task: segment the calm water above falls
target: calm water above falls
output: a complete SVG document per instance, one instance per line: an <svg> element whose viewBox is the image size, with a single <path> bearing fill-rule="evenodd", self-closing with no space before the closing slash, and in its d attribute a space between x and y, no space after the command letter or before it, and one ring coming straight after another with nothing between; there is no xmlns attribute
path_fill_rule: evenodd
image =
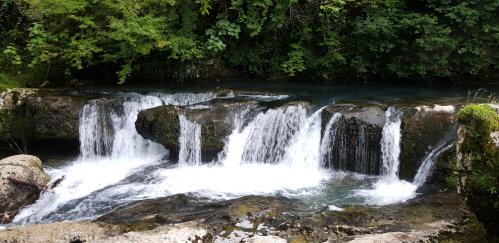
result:
<svg viewBox="0 0 499 243"><path fill-rule="evenodd" d="M431 158L423 165L414 184L398 179L398 171L400 147L400 120L403 115L394 108L389 108L381 142L384 173L380 176L368 176L330 170L323 167L324 157L328 156L325 142L332 133L326 132L327 136L321 139L321 108L314 109L300 105L294 105L263 110L245 123L242 115L234 117L235 130L226 139L224 149L215 161L201 165L201 130L200 125L181 116L179 161L168 161L168 151L160 145L144 139L136 132L134 124L139 111L145 109L166 104L187 105L209 100L217 96L213 93L184 93L164 94L158 93L147 95L129 93L117 95L119 105L110 105L100 100L91 101L82 110L80 120L80 137L81 149L79 158L57 166L45 168L54 180L65 174L66 179L50 193L46 193L33 205L25 209L15 218L14 223L31 223L91 219L108 212L117 206L135 200L165 196L180 193L189 193L213 200L232 198L244 195L281 195L304 200L314 207L355 203L383 204L401 202L416 196L415 191L425 178L431 166ZM326 130L334 128L334 124L340 115L335 115L324 125ZM323 105L326 100L333 100L338 97L330 97L315 103ZM432 154L441 153L445 143Z"/></svg>

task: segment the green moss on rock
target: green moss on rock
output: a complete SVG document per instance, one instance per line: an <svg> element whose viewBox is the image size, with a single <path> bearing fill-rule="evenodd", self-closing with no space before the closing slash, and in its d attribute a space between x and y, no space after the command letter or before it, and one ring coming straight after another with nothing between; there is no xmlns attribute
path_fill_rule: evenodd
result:
<svg viewBox="0 0 499 243"><path fill-rule="evenodd" d="M459 120L462 125L461 129L458 156L458 166L467 170L460 173L460 190L467 200L469 205L479 218L485 225L488 231L489 237L497 239L498 235L497 227L499 220L496 215L499 215L499 150L495 145L490 134L495 131L499 130L499 116L498 112L488 105L482 104L474 104L464 107L459 113Z"/></svg>

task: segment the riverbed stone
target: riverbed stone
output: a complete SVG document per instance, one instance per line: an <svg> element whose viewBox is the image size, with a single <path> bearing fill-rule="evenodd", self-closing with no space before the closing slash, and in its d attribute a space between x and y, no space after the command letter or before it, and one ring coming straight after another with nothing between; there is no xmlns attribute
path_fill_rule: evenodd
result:
<svg viewBox="0 0 499 243"><path fill-rule="evenodd" d="M36 183L42 185L47 185L50 180L50 176L43 171L41 160L37 157L29 155L16 155L0 160L0 212L4 217L0 220L5 223L10 221L17 212L19 208L34 202L39 197L39 191L26 185L20 185L9 181L8 177L11 176L27 181Z"/></svg>
<svg viewBox="0 0 499 243"><path fill-rule="evenodd" d="M385 112L380 106L361 106L353 104L336 104L326 107L322 112L322 137L324 137L326 125L336 112L342 115L330 131L331 135L334 131L336 134L332 139L327 147L329 151L326 157L325 165L330 168L367 174L375 175L380 173L381 163L381 151L380 144L382 131L385 121Z"/></svg>
<svg viewBox="0 0 499 243"><path fill-rule="evenodd" d="M395 242L485 242L485 236L483 227L454 192L446 192L422 196L404 203L384 206L342 205L344 211L332 211L325 209L313 209L305 205L301 201L279 197L245 196L240 198L221 201L204 201L198 198L181 194L162 198L148 199L123 206L92 222L62 222L46 224L18 226L0 231L0 238L8 242L23 242L36 240L54 242L82 241L101 242L152 242L165 239L174 240L178 239L182 242L238 242L242 240L252 242L381 242L386 239Z"/></svg>
<svg viewBox="0 0 499 243"><path fill-rule="evenodd" d="M429 106L406 106L400 108L403 112L401 127L401 145L399 177L405 180L412 181L418 169L426 155L446 136L452 131L457 119L454 106L439 106L437 105L433 107Z"/></svg>

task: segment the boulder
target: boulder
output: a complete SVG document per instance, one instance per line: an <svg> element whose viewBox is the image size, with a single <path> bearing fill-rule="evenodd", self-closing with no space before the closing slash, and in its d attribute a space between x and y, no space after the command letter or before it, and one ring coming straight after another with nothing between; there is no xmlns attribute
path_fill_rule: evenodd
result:
<svg viewBox="0 0 499 243"><path fill-rule="evenodd" d="M180 135L180 128L179 113L182 108L174 105L167 105L139 111L135 125L136 129L139 134L145 138L161 144L166 148L172 151L178 151L178 139Z"/></svg>
<svg viewBox="0 0 499 243"><path fill-rule="evenodd" d="M201 144L203 161L208 161L215 157L224 147L224 140L231 133L235 126L234 119L239 115L244 116L257 109L257 102L250 100L228 99L220 99L212 102L183 107L168 105L157 107L139 112L135 125L138 133L145 138L161 144L175 155L179 150L180 124L179 115L184 115L188 120L201 125Z"/></svg>
<svg viewBox="0 0 499 243"><path fill-rule="evenodd" d="M28 186L12 182L8 177L14 177L28 182L32 182L43 186L47 185L51 178L43 171L41 160L37 157L29 155L16 155L0 160L0 213L3 214L2 222L9 222L21 207L34 202L38 198L40 191L35 188Z"/></svg>
<svg viewBox="0 0 499 243"><path fill-rule="evenodd" d="M405 180L412 181L418 169L426 155L444 139L453 128L453 124L457 121L457 117L454 111L454 106L440 106L436 105L432 108L427 106L412 107L408 106L400 108L404 114L402 118L401 131L401 143L400 166L399 177Z"/></svg>
<svg viewBox="0 0 499 243"><path fill-rule="evenodd" d="M322 112L322 137L324 138L326 132L329 132L331 137L330 141L322 141L328 143L324 162L326 166L334 169L361 173L375 175L380 173L381 163L381 153L380 144L382 133L382 129L385 122L385 112L378 106L369 106L361 107L357 105L349 104L337 104L326 107ZM330 130L326 131L326 127L334 113L340 113L341 117L332 125Z"/></svg>

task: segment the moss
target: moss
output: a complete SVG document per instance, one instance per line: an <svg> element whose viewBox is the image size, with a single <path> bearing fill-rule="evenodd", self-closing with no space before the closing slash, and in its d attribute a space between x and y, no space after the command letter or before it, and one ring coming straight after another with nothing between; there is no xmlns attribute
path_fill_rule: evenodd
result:
<svg viewBox="0 0 499 243"><path fill-rule="evenodd" d="M462 144L461 152L471 154L473 171L471 178L471 183L475 190L485 192L497 198L495 207L499 208L499 200L498 196L499 188L499 152L495 147L490 136L490 133L499 129L499 114L491 107L487 105L468 105L459 112L459 120L465 127L465 139Z"/></svg>
<svg viewBox="0 0 499 243"><path fill-rule="evenodd" d="M491 132L499 130L499 115L493 108L488 105L475 105L469 105L462 109L459 114L459 120L464 127L464 138L461 147L461 153L469 155L471 159L471 166L472 170L469 179L469 185L466 189L466 193L468 198L468 203L473 210L488 229L489 237L497 237L496 225L499 224L499 220L496 216L499 212L499 149L496 148L490 136Z"/></svg>

